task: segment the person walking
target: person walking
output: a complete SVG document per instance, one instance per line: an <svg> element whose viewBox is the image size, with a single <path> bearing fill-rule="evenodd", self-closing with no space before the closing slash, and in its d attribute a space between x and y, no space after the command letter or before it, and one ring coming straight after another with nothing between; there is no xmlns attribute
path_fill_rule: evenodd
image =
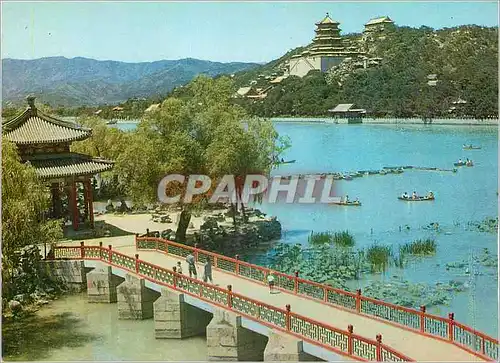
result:
<svg viewBox="0 0 500 363"><path fill-rule="evenodd" d="M268 286L269 284L270 293L273 293L274 289L275 278L273 274L271 273L267 276Z"/></svg>
<svg viewBox="0 0 500 363"><path fill-rule="evenodd" d="M196 270L195 259L191 252L186 258L186 262L188 263L188 268L189 276L192 277L194 276L195 280L197 277L197 272Z"/></svg>
<svg viewBox="0 0 500 363"><path fill-rule="evenodd" d="M180 261L177 262L176 271L177 273L182 274L182 270L181 263Z"/></svg>
<svg viewBox="0 0 500 363"><path fill-rule="evenodd" d="M212 264L210 258L207 258L207 260L204 265L204 272L203 281L206 282L210 281L210 283L213 283L212 274Z"/></svg>

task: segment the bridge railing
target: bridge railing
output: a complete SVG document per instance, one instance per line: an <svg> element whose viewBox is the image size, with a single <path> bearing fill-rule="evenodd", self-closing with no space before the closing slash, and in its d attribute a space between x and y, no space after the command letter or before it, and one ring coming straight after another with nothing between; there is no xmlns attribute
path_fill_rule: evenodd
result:
<svg viewBox="0 0 500 363"><path fill-rule="evenodd" d="M124 270L132 272L150 281L179 291L198 298L225 309L230 310L266 326L288 333L313 344L318 345L342 355L363 361L415 361L405 355L384 344L379 333L374 340L354 334L352 325L349 325L347 330L336 328L295 313L291 309L291 305L286 305L285 309L279 308L239 294L232 291L232 286L228 285L226 289L218 287L139 259L138 253L133 257L114 251L111 245L107 247L99 246L85 246L82 242L80 247L74 247L62 246L54 248L52 259L75 259L98 260ZM187 249L178 249L179 253L184 253ZM207 253L207 258L214 257L212 253ZM168 247L180 248L169 244Z"/></svg>
<svg viewBox="0 0 500 363"><path fill-rule="evenodd" d="M471 353L484 359L497 361L499 356L498 351L498 340L455 321L453 312L449 314L447 318L427 313L425 306L421 306L419 310L400 306L362 295L360 288L354 293L300 278L298 272L293 276L239 260L237 256L233 258L159 238L149 237L136 237L136 249L141 250L155 250L182 257L192 253L198 262L205 262L207 258L211 259L214 268L237 275L242 278L265 284L267 276L271 273L276 277L275 284L279 289L315 300L319 300L343 309L387 322L419 333L423 335L450 342Z"/></svg>

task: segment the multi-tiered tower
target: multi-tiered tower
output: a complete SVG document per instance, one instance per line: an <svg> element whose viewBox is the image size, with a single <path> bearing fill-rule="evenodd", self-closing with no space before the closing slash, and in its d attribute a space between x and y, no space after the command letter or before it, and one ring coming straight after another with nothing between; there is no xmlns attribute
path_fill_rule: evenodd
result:
<svg viewBox="0 0 500 363"><path fill-rule="evenodd" d="M301 77L305 76L310 70L319 70L324 73L334 66L339 64L347 57L354 57L360 55L357 52L346 49L343 43L340 33L339 22L332 19L327 12L324 19L317 23L315 31L316 35L308 49L298 55L292 57L288 65L288 70L289 74Z"/></svg>

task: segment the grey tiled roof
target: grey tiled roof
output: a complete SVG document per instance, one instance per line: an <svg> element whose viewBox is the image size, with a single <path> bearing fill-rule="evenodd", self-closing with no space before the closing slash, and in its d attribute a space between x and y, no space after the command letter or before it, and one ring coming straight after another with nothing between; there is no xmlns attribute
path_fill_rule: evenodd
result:
<svg viewBox="0 0 500 363"><path fill-rule="evenodd" d="M56 119L50 116L44 114L39 111L28 108L22 114L11 120L2 123L2 131L8 139L17 144L35 144L48 143L69 142L86 139L91 136L91 129L81 127L76 124Z"/></svg>
<svg viewBox="0 0 500 363"><path fill-rule="evenodd" d="M93 158L85 155L70 153L71 154L52 155L46 158L42 157L34 158L29 161L36 170L37 175L42 179L73 176L90 175L110 170L113 168L114 163L108 160Z"/></svg>
<svg viewBox="0 0 500 363"><path fill-rule="evenodd" d="M355 104L339 104L334 109L328 110L331 112L346 112L350 110L354 105Z"/></svg>

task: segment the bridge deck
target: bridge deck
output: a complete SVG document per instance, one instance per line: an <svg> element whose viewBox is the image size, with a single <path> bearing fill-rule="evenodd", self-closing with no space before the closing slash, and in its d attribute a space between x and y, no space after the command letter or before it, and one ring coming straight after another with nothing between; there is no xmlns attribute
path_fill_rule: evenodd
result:
<svg viewBox="0 0 500 363"><path fill-rule="evenodd" d="M346 330L349 324L354 325L354 333L372 339L378 334L382 334L384 343L406 355L418 361L484 361L478 357L461 349L454 345L379 321L362 316L309 299L282 291L270 294L268 287L218 270L213 270L214 283L219 286L224 287L231 284L235 292L277 307L284 308L286 304L290 304L292 311L315 320ZM184 259L154 251L137 251L134 242L134 236L109 238L103 243L113 244L113 249L128 255L139 253L140 259L169 269L176 265L177 261L181 261L184 273L187 273L187 267ZM102 239L94 241L86 241L85 245L97 245ZM198 267L198 278L202 277L203 267L200 263Z"/></svg>

